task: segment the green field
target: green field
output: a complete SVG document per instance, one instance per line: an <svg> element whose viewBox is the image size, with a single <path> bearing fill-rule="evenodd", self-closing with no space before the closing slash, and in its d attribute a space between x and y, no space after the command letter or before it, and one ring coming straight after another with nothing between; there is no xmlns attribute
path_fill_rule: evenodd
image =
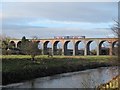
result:
<svg viewBox="0 0 120 90"><path fill-rule="evenodd" d="M118 58L115 56L58 56L48 57L48 55L39 55L35 57L35 58L39 59L37 58L41 59L39 58L46 59L50 59L57 58L58 60L58 58L62 59L67 58L79 59L83 58L81 59L92 59L90 60L95 59L102 59L100 61L104 59L113 58ZM3 55L1 56L0 57L3 59L14 59L12 58L23 59L23 58L26 59L24 58L29 59L32 57L29 55Z"/></svg>
<svg viewBox="0 0 120 90"><path fill-rule="evenodd" d="M6 84L18 82L35 78L40 77L52 75L61 73L70 72L81 70L89 69L94 68L100 67L103 66L109 66L111 64L115 63L115 62L117 58L114 56L115 57L107 56L57 56L49 57L44 55L38 56L35 57L36 62L31 61L31 57L27 55L3 55L2 58L2 64L3 84Z"/></svg>

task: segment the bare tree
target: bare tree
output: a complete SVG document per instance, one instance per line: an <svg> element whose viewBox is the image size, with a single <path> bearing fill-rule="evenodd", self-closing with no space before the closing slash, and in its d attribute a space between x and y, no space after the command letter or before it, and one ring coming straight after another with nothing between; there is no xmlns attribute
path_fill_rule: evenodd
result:
<svg viewBox="0 0 120 90"><path fill-rule="evenodd" d="M32 40L30 41L28 40L24 37L23 36L21 43L22 43L21 46L22 53L29 55L31 55L31 60L34 61L35 61L35 56L39 54L38 43L36 41Z"/></svg>
<svg viewBox="0 0 120 90"><path fill-rule="evenodd" d="M120 22L116 21L115 22L115 23L113 27L111 28L112 30L119 39L120 36L120 26L119 28Z"/></svg>
<svg viewBox="0 0 120 90"><path fill-rule="evenodd" d="M2 51L2 54L7 54L7 50L9 47L9 42L11 38L5 35L0 35L0 47Z"/></svg>
<svg viewBox="0 0 120 90"><path fill-rule="evenodd" d="M112 31L116 34L114 35L118 37L118 45L117 43L118 47L118 52L117 50L118 57L118 61L120 65L120 21L115 21L115 23L113 27L112 28L111 27Z"/></svg>

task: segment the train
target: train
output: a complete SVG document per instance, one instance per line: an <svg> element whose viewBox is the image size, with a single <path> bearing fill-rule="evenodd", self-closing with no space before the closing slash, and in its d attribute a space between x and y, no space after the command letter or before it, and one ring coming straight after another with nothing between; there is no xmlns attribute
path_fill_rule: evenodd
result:
<svg viewBox="0 0 120 90"><path fill-rule="evenodd" d="M85 38L85 36L54 36L54 39L76 39Z"/></svg>

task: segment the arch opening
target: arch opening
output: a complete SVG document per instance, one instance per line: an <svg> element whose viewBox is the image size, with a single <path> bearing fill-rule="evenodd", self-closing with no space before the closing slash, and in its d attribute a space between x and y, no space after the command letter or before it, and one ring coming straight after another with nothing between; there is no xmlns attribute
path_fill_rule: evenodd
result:
<svg viewBox="0 0 120 90"><path fill-rule="evenodd" d="M9 49L14 49L16 45L14 41L11 41L9 44Z"/></svg>
<svg viewBox="0 0 120 90"><path fill-rule="evenodd" d="M69 55L69 56L73 55L73 47L74 47L72 42L68 41L67 40L64 44L64 55Z"/></svg>
<svg viewBox="0 0 120 90"><path fill-rule="evenodd" d="M21 47L22 42L20 40L17 44L17 48L20 49Z"/></svg>
<svg viewBox="0 0 120 90"><path fill-rule="evenodd" d="M38 49L42 49L41 50L43 49L42 44L43 43L39 41L38 44Z"/></svg>
<svg viewBox="0 0 120 90"><path fill-rule="evenodd" d="M43 46L42 42L38 41L37 40L37 45L39 53L39 54L43 54L43 47L41 46Z"/></svg>
<svg viewBox="0 0 120 90"><path fill-rule="evenodd" d="M43 47L43 51L44 55L52 54L52 43L50 41L46 41L45 43L44 41Z"/></svg>
<svg viewBox="0 0 120 90"><path fill-rule="evenodd" d="M97 45L96 41L91 40L91 42L90 40L87 44L87 55L97 55Z"/></svg>
<svg viewBox="0 0 120 90"><path fill-rule="evenodd" d="M112 55L117 55L118 53L118 41L116 41L112 43Z"/></svg>
<svg viewBox="0 0 120 90"><path fill-rule="evenodd" d="M110 46L109 42L105 40L106 41L101 41L99 45L99 54L102 55L109 55L110 53L109 54L110 50L109 46Z"/></svg>
<svg viewBox="0 0 120 90"><path fill-rule="evenodd" d="M83 42L81 41L77 41L75 44L75 55L84 55L84 50L85 46Z"/></svg>
<svg viewBox="0 0 120 90"><path fill-rule="evenodd" d="M56 55L62 55L62 43L59 41L55 41L55 43L53 45L53 54Z"/></svg>

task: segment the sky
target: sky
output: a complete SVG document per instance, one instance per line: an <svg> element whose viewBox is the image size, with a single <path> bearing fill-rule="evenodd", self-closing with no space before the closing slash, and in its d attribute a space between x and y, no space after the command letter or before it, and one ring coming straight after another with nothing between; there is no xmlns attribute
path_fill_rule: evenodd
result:
<svg viewBox="0 0 120 90"><path fill-rule="evenodd" d="M36 36L39 38L52 38L55 36L85 36L89 38L100 38L105 37L109 38L110 37L114 37L114 35L111 29L111 27L116 23L113 21L118 19L118 3L116 2L2 2L2 5L0 5L0 18L2 21L2 31L1 33L11 37L20 39L24 36L26 36L28 38L33 38L31 37Z"/></svg>

